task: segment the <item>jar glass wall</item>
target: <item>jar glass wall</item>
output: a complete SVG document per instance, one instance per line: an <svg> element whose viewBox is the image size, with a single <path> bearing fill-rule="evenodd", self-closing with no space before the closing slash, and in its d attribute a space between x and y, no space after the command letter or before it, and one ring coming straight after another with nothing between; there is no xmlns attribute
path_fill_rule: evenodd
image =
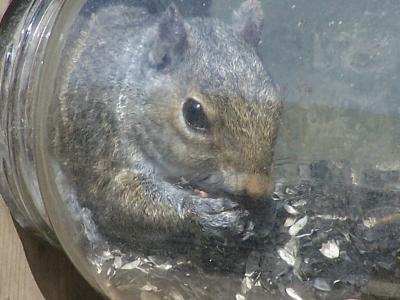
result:
<svg viewBox="0 0 400 300"><path fill-rule="evenodd" d="M62 248L89 282L106 296L115 299L262 299L269 296L281 299L329 299L359 297L363 294L383 297L396 296L400 242L397 230L400 212L399 193L399 156L400 102L396 99L399 43L397 15L400 6L390 1L364 1L325 3L321 1L207 1L80 1L33 1L26 6L14 7L2 23L1 103L0 152L2 163L0 178L1 192L19 223L34 229L52 243Z"/></svg>

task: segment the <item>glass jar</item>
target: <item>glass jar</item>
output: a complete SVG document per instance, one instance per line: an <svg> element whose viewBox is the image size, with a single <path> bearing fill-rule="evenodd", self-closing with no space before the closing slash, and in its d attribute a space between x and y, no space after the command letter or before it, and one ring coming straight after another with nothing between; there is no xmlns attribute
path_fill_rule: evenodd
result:
<svg viewBox="0 0 400 300"><path fill-rule="evenodd" d="M398 255L400 240L396 229L400 220L399 189L399 152L400 104L396 97L399 68L398 3L374 0L330 3L302 1L295 2L225 1L36 0L28 2L14 1L1 22L0 33L0 191L16 220L55 246L62 248L89 283L106 297L117 299L330 299L360 298L362 294L386 297L397 295L399 278Z"/></svg>

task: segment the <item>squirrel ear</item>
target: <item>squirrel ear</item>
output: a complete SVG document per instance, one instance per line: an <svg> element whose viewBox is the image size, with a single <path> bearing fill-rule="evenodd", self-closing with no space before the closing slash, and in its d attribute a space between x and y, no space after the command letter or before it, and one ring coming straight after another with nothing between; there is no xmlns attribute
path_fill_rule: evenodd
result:
<svg viewBox="0 0 400 300"><path fill-rule="evenodd" d="M247 42L255 47L259 45L261 38L262 31L264 24L264 16L262 6L260 0L247 0L241 4L238 10L234 11L232 17L234 30Z"/></svg>
<svg viewBox="0 0 400 300"><path fill-rule="evenodd" d="M182 17L175 4L171 3L161 17L158 26L155 40L149 53L149 58L150 64L160 70L175 62L183 52L187 45L187 36Z"/></svg>

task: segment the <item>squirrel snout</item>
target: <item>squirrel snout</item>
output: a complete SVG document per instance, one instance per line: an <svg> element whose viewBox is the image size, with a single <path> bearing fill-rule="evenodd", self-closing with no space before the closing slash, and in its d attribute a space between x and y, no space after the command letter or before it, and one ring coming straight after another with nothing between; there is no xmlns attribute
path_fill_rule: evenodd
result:
<svg viewBox="0 0 400 300"><path fill-rule="evenodd" d="M271 195L274 189L274 184L271 176L268 176L264 174L238 174L225 177L224 185L226 190L234 194L239 194L248 196L254 199L263 198L267 197Z"/></svg>
<svg viewBox="0 0 400 300"><path fill-rule="evenodd" d="M272 179L271 176L260 175L256 174L251 174L253 175L249 175L245 181L244 186L244 191L245 193L253 198L258 198L262 197L269 196L271 195L274 189L274 184Z"/></svg>

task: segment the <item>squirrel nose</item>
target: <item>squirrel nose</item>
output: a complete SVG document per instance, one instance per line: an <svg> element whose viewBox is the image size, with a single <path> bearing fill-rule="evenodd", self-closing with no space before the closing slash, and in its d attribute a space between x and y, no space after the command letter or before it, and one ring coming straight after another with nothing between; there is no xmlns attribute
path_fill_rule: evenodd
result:
<svg viewBox="0 0 400 300"><path fill-rule="evenodd" d="M245 182L244 191L245 189L246 194L252 197L253 198L258 198L262 197L269 196L271 195L274 189L274 184L272 179L271 176L268 176L256 174L253 174L248 176Z"/></svg>

